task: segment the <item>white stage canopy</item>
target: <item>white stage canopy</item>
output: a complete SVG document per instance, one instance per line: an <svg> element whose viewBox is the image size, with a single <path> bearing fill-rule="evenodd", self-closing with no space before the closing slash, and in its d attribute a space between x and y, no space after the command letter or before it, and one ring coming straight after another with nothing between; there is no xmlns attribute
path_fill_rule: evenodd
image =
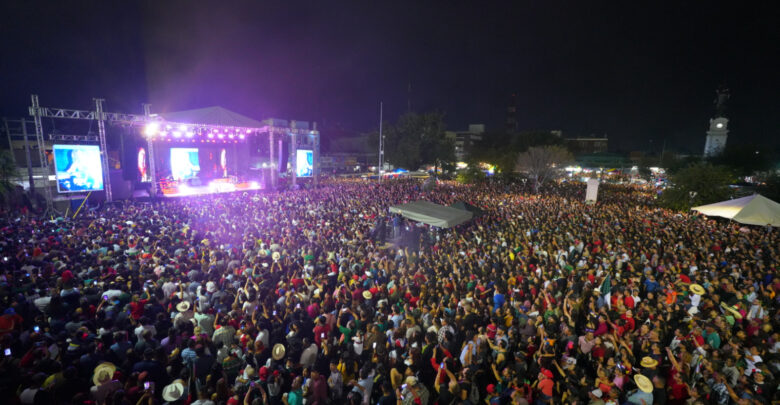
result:
<svg viewBox="0 0 780 405"><path fill-rule="evenodd" d="M472 218L473 213L469 211L445 206L421 200L410 203L390 207L389 211L392 213L397 213L409 219L442 228L449 228L465 222Z"/></svg>
<svg viewBox="0 0 780 405"><path fill-rule="evenodd" d="M717 216L734 220L734 221L745 224L765 226L765 225L780 226L780 204L758 194L750 196L691 208L696 211L708 216Z"/></svg>

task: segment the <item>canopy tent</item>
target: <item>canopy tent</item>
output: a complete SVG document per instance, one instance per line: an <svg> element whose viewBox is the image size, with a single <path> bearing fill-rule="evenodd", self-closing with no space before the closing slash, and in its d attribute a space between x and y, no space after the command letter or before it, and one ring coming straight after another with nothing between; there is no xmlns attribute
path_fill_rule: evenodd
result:
<svg viewBox="0 0 780 405"><path fill-rule="evenodd" d="M450 228L470 220L473 216L472 212L468 211L436 204L426 201L414 201L416 202L393 206L389 209L391 213L397 213L409 219L431 225L443 228Z"/></svg>
<svg viewBox="0 0 780 405"><path fill-rule="evenodd" d="M472 212L474 216L480 216L483 214L483 210L471 204L461 201L456 201L456 202L450 205L450 207L462 210L464 210Z"/></svg>
<svg viewBox="0 0 780 405"><path fill-rule="evenodd" d="M213 106L204 108L174 112L162 113L158 115L167 121L173 122L212 125L219 125L233 127L260 128L264 126L261 122L218 106Z"/></svg>
<svg viewBox="0 0 780 405"><path fill-rule="evenodd" d="M780 204L758 194L755 194L750 196L691 208L696 211L708 216L717 216L730 219L740 223L754 225L765 225L780 226Z"/></svg>

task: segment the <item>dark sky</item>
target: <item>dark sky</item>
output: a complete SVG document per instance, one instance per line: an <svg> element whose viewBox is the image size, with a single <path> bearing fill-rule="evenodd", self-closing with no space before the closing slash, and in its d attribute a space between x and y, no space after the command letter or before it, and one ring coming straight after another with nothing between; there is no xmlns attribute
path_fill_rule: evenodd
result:
<svg viewBox="0 0 780 405"><path fill-rule="evenodd" d="M376 127L379 100L384 100L386 118L393 119L406 110L409 84L413 111L444 110L449 128L460 129L473 122L501 128L509 95L517 92L519 124L522 129L562 129L565 135L609 134L613 150L659 148L664 139L669 147L700 152L713 107L714 91L723 82L732 90L729 111L732 132L729 141L779 144L777 117L780 110L780 13L768 3L746 5L691 1L660 2L540 1L527 2L459 1L316 1L232 2L170 1L126 2L84 1L48 2L5 1L0 7L0 117L25 114L31 92L40 94L42 106L90 109L92 97L106 97L108 111L140 112L140 102L149 101L157 112L220 105L258 119L272 117L318 121L325 137L329 127L361 132Z"/></svg>

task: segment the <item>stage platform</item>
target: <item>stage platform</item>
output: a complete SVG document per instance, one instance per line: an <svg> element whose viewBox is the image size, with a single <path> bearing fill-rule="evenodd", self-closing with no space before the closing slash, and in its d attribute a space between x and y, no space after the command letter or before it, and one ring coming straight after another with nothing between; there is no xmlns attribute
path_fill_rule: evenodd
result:
<svg viewBox="0 0 780 405"><path fill-rule="evenodd" d="M233 181L229 178L224 179L216 179L211 181L207 184L196 185L186 182L160 182L159 191L159 195L167 198L172 197L197 196L213 194L228 193L242 191L255 191L264 189L259 181L247 181L239 182Z"/></svg>

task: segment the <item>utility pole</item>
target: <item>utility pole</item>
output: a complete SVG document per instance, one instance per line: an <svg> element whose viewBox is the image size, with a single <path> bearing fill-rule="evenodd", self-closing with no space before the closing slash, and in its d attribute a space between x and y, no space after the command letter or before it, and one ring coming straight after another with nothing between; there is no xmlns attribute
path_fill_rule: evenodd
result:
<svg viewBox="0 0 780 405"><path fill-rule="evenodd" d="M377 171L379 177L379 181L382 182L382 171L384 160L384 146L382 122L383 120L383 102L380 102L380 111L379 134L379 165Z"/></svg>

